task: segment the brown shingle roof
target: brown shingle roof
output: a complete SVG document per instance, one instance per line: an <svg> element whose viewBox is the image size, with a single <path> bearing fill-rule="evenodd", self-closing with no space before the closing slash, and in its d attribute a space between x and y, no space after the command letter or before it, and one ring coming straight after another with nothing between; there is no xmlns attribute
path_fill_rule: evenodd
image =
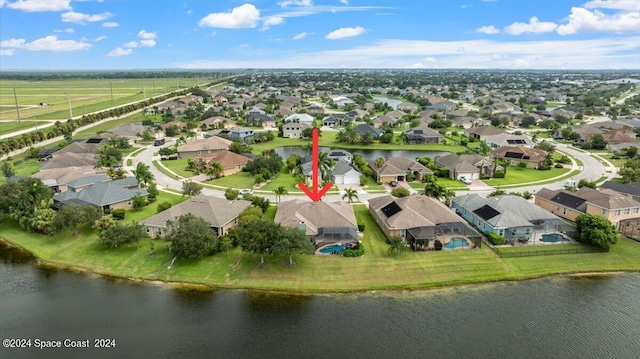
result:
<svg viewBox="0 0 640 359"><path fill-rule="evenodd" d="M145 225L160 227L166 227L167 220L173 220L182 215L190 213L208 222L215 227L221 227L238 217L239 214L252 204L248 201L242 200L230 201L225 199L206 196L204 195L198 195L187 200L153 216L144 221Z"/></svg>
<svg viewBox="0 0 640 359"><path fill-rule="evenodd" d="M385 225L390 229L405 229L419 227L430 227L441 223L458 222L463 222L459 216L454 213L451 209L436 199L422 195L413 194L409 196L401 198L395 198L389 195L373 198L368 201L370 206ZM384 214L381 209L392 202L395 202L402 210L387 218Z"/></svg>
<svg viewBox="0 0 640 359"><path fill-rule="evenodd" d="M230 151L224 150L208 154L202 157L203 160L208 163L214 161L220 163L224 169L232 169L238 166L243 166L247 164L251 159L245 156L240 155Z"/></svg>
<svg viewBox="0 0 640 359"><path fill-rule="evenodd" d="M275 218L275 222L287 227L298 228L298 225L303 222L306 226L306 235L317 235L320 228L339 227L344 227L357 228L357 223L352 206L344 202L323 202L325 201L311 202L297 199L289 201L281 202L278 207Z"/></svg>
<svg viewBox="0 0 640 359"><path fill-rule="evenodd" d="M231 144L232 141L216 136L211 136L213 137L192 141L178 147L178 152L182 152L212 150L218 151L221 150L227 150Z"/></svg>

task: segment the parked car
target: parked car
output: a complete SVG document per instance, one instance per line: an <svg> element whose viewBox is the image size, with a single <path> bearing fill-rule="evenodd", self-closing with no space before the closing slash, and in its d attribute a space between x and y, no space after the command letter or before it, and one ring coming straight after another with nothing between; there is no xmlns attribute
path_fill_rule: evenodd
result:
<svg viewBox="0 0 640 359"><path fill-rule="evenodd" d="M239 192L239 193L241 196L247 194L253 194L253 190L251 189L241 189Z"/></svg>
<svg viewBox="0 0 640 359"><path fill-rule="evenodd" d="M165 138L161 138L159 139L155 139L154 142L154 146L159 146L164 145L166 141L165 142Z"/></svg>
<svg viewBox="0 0 640 359"><path fill-rule="evenodd" d="M469 185L472 184L472 180L467 178L467 177L462 176L464 177L460 177L460 181L464 183L465 184Z"/></svg>
<svg viewBox="0 0 640 359"><path fill-rule="evenodd" d="M398 184L397 181L391 181L390 184L391 187L397 187Z"/></svg>

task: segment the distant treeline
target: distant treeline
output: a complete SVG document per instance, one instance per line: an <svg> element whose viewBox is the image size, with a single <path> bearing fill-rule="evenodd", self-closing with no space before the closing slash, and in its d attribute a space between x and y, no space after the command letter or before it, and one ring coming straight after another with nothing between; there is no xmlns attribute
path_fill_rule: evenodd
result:
<svg viewBox="0 0 640 359"><path fill-rule="evenodd" d="M190 78L203 77L215 79L232 75L238 72L222 71L208 70L206 71L126 71L84 72L79 71L57 72L26 72L6 72L4 71L0 72L0 80L19 80L34 81L57 80L90 79L125 79L148 78Z"/></svg>

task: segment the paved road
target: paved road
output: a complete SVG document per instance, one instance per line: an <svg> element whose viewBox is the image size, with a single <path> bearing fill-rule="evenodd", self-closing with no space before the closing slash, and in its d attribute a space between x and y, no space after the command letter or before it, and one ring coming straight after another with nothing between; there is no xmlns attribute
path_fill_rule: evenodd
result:
<svg viewBox="0 0 640 359"><path fill-rule="evenodd" d="M582 171L573 177L576 182L583 178L593 181L605 176L610 179L616 176L615 168L607 174L605 166L601 163L589 153L579 151L571 147L564 144L554 143L560 151L564 152L575 158L581 160L584 166L577 167ZM133 166L126 169L131 170L141 162L149 165L151 171L154 175L159 188L171 189L180 191L182 187L182 182L166 175L162 172L152 165L152 161L159 159L159 156L153 156L154 152L158 151L159 147L150 146L145 149L137 153L132 157ZM507 189L507 193L516 191L521 192L528 191L534 193L543 188L556 189L564 188L565 180L561 180L556 182L542 185L527 185L520 187L514 187ZM477 193L482 195L486 195L493 191L493 188L486 188L468 191L458 191L456 195L462 195L470 193ZM224 198L224 191L204 187L203 193L210 196ZM367 203L369 199L380 196L380 193L359 193L359 201ZM330 201L337 201L342 200L342 193L338 194L330 194L325 196L325 200ZM275 203L275 196L267 193L256 193ZM290 195L289 198L304 199L308 198L303 195ZM175 139L167 142L167 146L175 143Z"/></svg>

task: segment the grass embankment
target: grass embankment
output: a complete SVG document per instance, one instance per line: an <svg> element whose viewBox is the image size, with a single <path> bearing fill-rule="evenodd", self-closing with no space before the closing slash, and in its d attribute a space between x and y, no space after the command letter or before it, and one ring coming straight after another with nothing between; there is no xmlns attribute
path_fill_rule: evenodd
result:
<svg viewBox="0 0 640 359"><path fill-rule="evenodd" d="M8 134L9 133L30 128L36 126L36 122L32 120L23 120L20 122L16 121L4 122L0 122L0 135ZM39 125L43 125L43 121L39 121Z"/></svg>
<svg viewBox="0 0 640 359"><path fill-rule="evenodd" d="M527 168L523 169L518 167L510 166L507 170L505 178L495 178L483 181L489 186L496 186L512 185L540 181L544 181L556 177L565 175L569 173L570 169L566 168L552 168L549 170L540 170Z"/></svg>
<svg viewBox="0 0 640 359"><path fill-rule="evenodd" d="M3 238L32 252L41 259L61 265L83 268L107 275L166 281L195 283L223 287L315 292L426 288L431 287L502 280L516 280L560 273L611 271L640 271L640 244L624 238L607 253L601 253L502 259L487 247L475 250L390 254L384 235L370 216L365 206L358 205L354 207L359 224L365 224L363 242L366 248L366 254L358 259L335 256L295 256L296 266L287 266L287 258L266 256L266 266L258 266L259 256L242 252L237 248L198 261L179 259L170 270L166 267L173 257L166 250L167 242L160 240L144 240L139 246L111 249L99 245L94 231L85 227L79 236L73 236L68 232L52 237L31 234L23 231L13 222L3 222L0 233ZM271 207L266 215L270 219L276 212ZM155 258L150 255L151 242L155 248Z"/></svg>

